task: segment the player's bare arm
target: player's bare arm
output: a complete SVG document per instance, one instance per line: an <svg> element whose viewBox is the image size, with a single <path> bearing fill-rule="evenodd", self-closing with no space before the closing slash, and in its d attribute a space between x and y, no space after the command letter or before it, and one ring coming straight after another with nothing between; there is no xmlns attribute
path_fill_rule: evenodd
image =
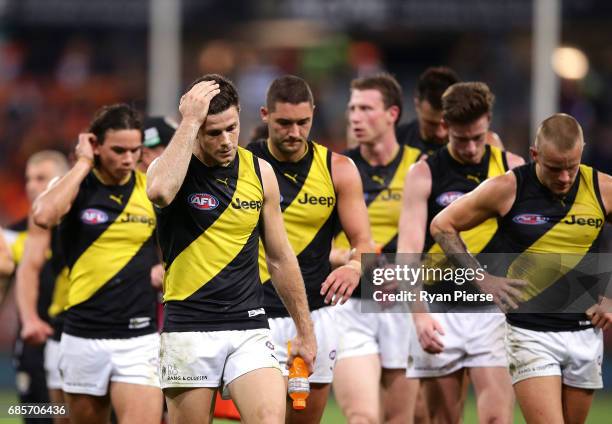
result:
<svg viewBox="0 0 612 424"><path fill-rule="evenodd" d="M361 180L357 168L351 159L345 156L333 153L332 158L332 177L337 197L337 209L342 227L352 247L347 263L335 269L321 285L321 295L325 295L325 302L334 305L338 303L342 304L348 300L359 283L361 275L361 253L374 253L375 247L371 235L367 209L362 195L363 191Z"/></svg>
<svg viewBox="0 0 612 424"><path fill-rule="evenodd" d="M605 330L612 328L612 287L608 286L606 292L600 297L600 301L587 310L587 315L595 327ZM603 203L606 215L606 219L608 223L612 223L612 176L599 172L598 175L598 182Z"/></svg>
<svg viewBox="0 0 612 424"><path fill-rule="evenodd" d="M424 159L412 165L405 178L403 193L403 204L399 223L398 246L398 256L397 263L402 262L410 266L416 267L420 265L420 257L424 247L427 228L428 204L428 199L431 193L432 181L431 170ZM412 317L414 322L420 345L427 352L433 354L443 352L444 346L438 334L444 335L444 331L440 323L429 314L427 304L417 299L415 302L411 302ZM404 287L405 290L421 289L421 285L412 287Z"/></svg>
<svg viewBox="0 0 612 424"><path fill-rule="evenodd" d="M7 244L2 233L2 227L0 227L0 278L4 278L9 276L14 272L15 265L10 249Z"/></svg>
<svg viewBox="0 0 612 424"><path fill-rule="evenodd" d="M297 259L287 237L280 208L280 193L274 172L271 166L263 160L258 159L260 167L264 189L264 203L262 211L263 239L266 256L266 261L273 285L295 324L297 332L297 337L292 343L292 352L289 353L288 363L289 367L296 355L301 356L312 371L317 349L313 326L309 310L303 281Z"/></svg>
<svg viewBox="0 0 612 424"><path fill-rule="evenodd" d="M51 183L48 189L39 196L34 202L32 208L32 214L35 224L48 229L58 224L66 213L70 210L79 190L81 183L94 167L94 153L92 144L96 139L95 135L91 133L80 133L75 151L77 159L73 167L65 175Z"/></svg>
<svg viewBox="0 0 612 424"><path fill-rule="evenodd" d="M182 116L182 120L171 141L160 157L151 164L147 172L147 195L154 204L160 207L165 207L173 201L184 181L194 148L199 130L206 120L211 99L220 92L219 85L212 81L202 81L191 88L180 100L179 110Z"/></svg>
<svg viewBox="0 0 612 424"><path fill-rule="evenodd" d="M46 254L50 244L50 231L34 225L30 216L29 220L28 231L25 243L23 257L16 274L16 300L22 325L21 336L26 343L41 344L53 333L53 328L39 317L37 310L40 280L39 275L47 259Z"/></svg>
<svg viewBox="0 0 612 424"><path fill-rule="evenodd" d="M459 233L473 228L490 218L504 215L509 212L516 196L516 179L513 173L509 172L501 176L485 181L473 191L460 198L451 204L434 218L430 226L431 235L441 247L455 266L474 270L482 268L478 262L468 251ZM521 299L520 289L527 284L523 281L501 278L487 274L485 279L473 281L482 292L493 294L495 303L503 310L516 309Z"/></svg>

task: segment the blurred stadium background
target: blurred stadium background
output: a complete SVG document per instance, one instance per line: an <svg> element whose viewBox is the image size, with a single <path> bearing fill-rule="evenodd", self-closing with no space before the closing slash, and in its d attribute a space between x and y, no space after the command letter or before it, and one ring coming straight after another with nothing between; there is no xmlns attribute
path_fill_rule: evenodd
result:
<svg viewBox="0 0 612 424"><path fill-rule="evenodd" d="M26 215L28 206L23 187L24 164L29 154L48 147L70 153L79 132L86 128L94 110L104 104L125 100L143 111L177 116L177 97L191 80L204 73L215 72L230 76L238 86L242 105L241 142L245 142L259 121L258 112L270 80L283 73L293 73L304 77L313 87L317 107L312 137L338 151L345 147L345 110L351 78L384 69L393 73L404 87L405 105L403 120L413 119L412 95L417 77L429 65L449 65L465 80L485 80L497 96L492 128L499 133L507 148L526 157L534 122L557 110L573 114L583 126L587 143L585 162L612 174L612 45L610 41L612 2L587 0L222 0L0 0L0 225L7 225ZM0 312L0 404L12 403L15 384L10 357L17 326L16 314L10 293ZM612 391L598 395L590 423L610 422ZM608 333L604 378L608 390L612 389L612 342ZM343 422L332 402L324 422ZM465 422L475 422L473 404L466 412Z"/></svg>

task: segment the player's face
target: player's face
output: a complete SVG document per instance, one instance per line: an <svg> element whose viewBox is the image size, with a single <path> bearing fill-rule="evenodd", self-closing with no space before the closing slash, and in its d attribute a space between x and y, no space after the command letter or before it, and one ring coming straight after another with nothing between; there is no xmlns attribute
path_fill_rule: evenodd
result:
<svg viewBox="0 0 612 424"><path fill-rule="evenodd" d="M387 131L394 131L394 126L398 113L397 107L393 107L385 108L384 102L381 92L374 89L360 90L352 89L348 107L348 130L349 134L348 138L355 140L360 144L376 144Z"/></svg>
<svg viewBox="0 0 612 424"><path fill-rule="evenodd" d="M435 109L427 100L420 101L415 98L415 107L421 138L424 140L442 144L448 142L448 131L447 127L443 125L442 110Z"/></svg>
<svg viewBox="0 0 612 424"><path fill-rule="evenodd" d="M153 161L162 154L165 149L165 146L159 146L155 147L142 147L142 154L141 159L139 163L139 169L144 172L145 172Z"/></svg>
<svg viewBox="0 0 612 424"><path fill-rule="evenodd" d="M212 166L219 165L226 166L234 160L237 152L239 133L239 115L236 106L232 106L224 111L214 115L208 115L205 122L198 133L199 150L201 154L201 158L207 166Z"/></svg>
<svg viewBox="0 0 612 424"><path fill-rule="evenodd" d="M562 196L568 193L574 183L578 173L583 149L583 144L580 140L572 149L566 151L562 151L557 148L551 143L543 141L539 144L538 149L531 148L531 154L533 159L537 165L537 171L538 177L542 184L557 196Z"/></svg>
<svg viewBox="0 0 612 424"><path fill-rule="evenodd" d="M142 133L137 129L122 129L120 130L107 130L104 136L104 140L102 144L94 144L94 153L98 156L101 170L117 182L125 180L136 167L137 162L140 158L142 146Z"/></svg>
<svg viewBox="0 0 612 424"><path fill-rule="evenodd" d="M485 152L485 147L486 135L489 129L490 119L489 115L486 114L468 124L446 124L448 129L449 139L449 147L455 158L459 159L462 163L469 164L479 164Z"/></svg>
<svg viewBox="0 0 612 424"><path fill-rule="evenodd" d="M274 147L283 154L288 156L303 152L312 126L314 107L308 102L304 102L296 104L276 102L274 111L270 111L266 108L261 108L261 116L263 121L268 124L268 128L269 138Z"/></svg>
<svg viewBox="0 0 612 424"><path fill-rule="evenodd" d="M45 190L52 179L60 175L58 168L54 162L50 160L45 160L40 162L27 165L25 176L26 182L26 190L27 196L30 202L33 202L37 196Z"/></svg>

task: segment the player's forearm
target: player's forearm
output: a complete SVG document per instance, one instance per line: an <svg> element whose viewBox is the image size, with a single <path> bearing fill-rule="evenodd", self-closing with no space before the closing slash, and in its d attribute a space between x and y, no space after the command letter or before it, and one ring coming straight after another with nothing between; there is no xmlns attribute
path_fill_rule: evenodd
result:
<svg viewBox="0 0 612 424"><path fill-rule="evenodd" d="M39 280L38 273L26 266L21 265L18 269L16 277L16 301L21 322L27 321L38 316L37 305L39 293Z"/></svg>
<svg viewBox="0 0 612 424"><path fill-rule="evenodd" d="M156 159L147 172L147 195L152 202L157 206L164 207L170 204L175 197L183 183L188 169L199 129L201 124L195 121L189 121L183 120L173 136L171 142L158 159Z"/></svg>
<svg viewBox="0 0 612 424"><path fill-rule="evenodd" d="M277 266L273 265L269 267L271 272L271 279L278 294L290 315L295 323L298 335L302 337L314 337L313 328L303 281L298 265L297 260L286 257L279 262Z"/></svg>
<svg viewBox="0 0 612 424"><path fill-rule="evenodd" d="M62 177L59 181L44 192L37 198L33 205L32 210L34 222L38 225L44 228L49 228L58 224L62 217L70 208L79 191L82 182L92 169L92 162L85 158L79 158L70 171Z"/></svg>
<svg viewBox="0 0 612 424"><path fill-rule="evenodd" d="M454 231L432 231L432 235L434 239L441 247L453 265L460 268L476 270L482 268L479 262L467 250L466 246L458 233Z"/></svg>

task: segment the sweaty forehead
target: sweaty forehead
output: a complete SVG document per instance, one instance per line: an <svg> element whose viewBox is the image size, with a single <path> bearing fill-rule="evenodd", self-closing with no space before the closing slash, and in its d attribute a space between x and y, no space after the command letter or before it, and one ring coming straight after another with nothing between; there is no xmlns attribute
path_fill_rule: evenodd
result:
<svg viewBox="0 0 612 424"><path fill-rule="evenodd" d="M449 124L449 134L454 137L461 138L469 138L478 136L483 134L487 132L489 127L489 119L487 115L484 115L473 122L465 124Z"/></svg>
<svg viewBox="0 0 612 424"><path fill-rule="evenodd" d="M208 115L205 122L203 130L205 131L216 130L224 129L232 125L238 124L239 116L238 112L235 106L232 106L224 111L217 114L212 115Z"/></svg>
<svg viewBox="0 0 612 424"><path fill-rule="evenodd" d="M543 141L539 147L541 157L547 164L563 166L568 165L576 165L580 163L583 148L582 144L578 143L572 148L568 150L563 150L558 148L551 142Z"/></svg>
<svg viewBox="0 0 612 424"><path fill-rule="evenodd" d="M274 111L269 112L274 119L278 119L299 120L304 119L311 118L313 114L313 109L309 102L304 102L297 104L276 102Z"/></svg>

